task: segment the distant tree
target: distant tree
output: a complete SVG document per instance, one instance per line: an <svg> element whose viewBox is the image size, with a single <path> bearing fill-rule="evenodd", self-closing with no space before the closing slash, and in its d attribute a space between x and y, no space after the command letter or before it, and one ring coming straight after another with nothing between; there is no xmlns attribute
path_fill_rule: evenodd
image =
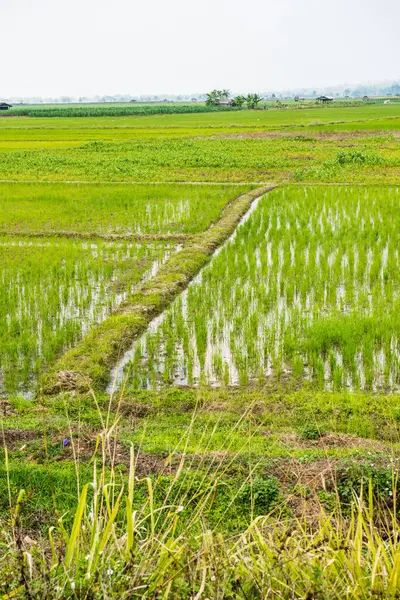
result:
<svg viewBox="0 0 400 600"><path fill-rule="evenodd" d="M246 98L246 103L248 108L251 109L257 108L257 107L259 103L262 99L258 94L248 94Z"/></svg>
<svg viewBox="0 0 400 600"><path fill-rule="evenodd" d="M215 89L213 90L207 94L206 100L206 104L210 106L219 103L217 102L223 99L228 99L230 95L230 91L226 89L220 90Z"/></svg>
<svg viewBox="0 0 400 600"><path fill-rule="evenodd" d="M207 94L206 100L205 102L207 106L215 105L218 100L220 99L219 92L218 90L214 90L208 93Z"/></svg>
<svg viewBox="0 0 400 600"><path fill-rule="evenodd" d="M246 98L244 96L241 95L234 97L232 101L233 105L233 106L241 108L244 104L246 102Z"/></svg>
<svg viewBox="0 0 400 600"><path fill-rule="evenodd" d="M253 97L253 101L255 105L256 108L261 101L262 101L262 97L257 94L254 94Z"/></svg>

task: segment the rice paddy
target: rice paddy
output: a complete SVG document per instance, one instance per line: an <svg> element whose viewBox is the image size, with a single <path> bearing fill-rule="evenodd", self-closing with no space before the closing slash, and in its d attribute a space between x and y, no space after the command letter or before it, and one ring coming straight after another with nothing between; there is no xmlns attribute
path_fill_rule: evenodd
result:
<svg viewBox="0 0 400 600"><path fill-rule="evenodd" d="M211 263L134 347L125 359L125 374L130 373L132 387L156 388L165 384L245 385L251 382L265 382L268 378L308 380L324 389L379 390L396 390L400 384L399 211L400 199L399 188L325 187L282 188L266 195L228 243L216 253Z"/></svg>
<svg viewBox="0 0 400 600"><path fill-rule="evenodd" d="M160 243L143 245L130 242L82 241L77 240L37 238L36 239L0 237L0 330L1 346L0 369L0 394L33 391L38 376L47 364L77 341L95 324L101 321L126 298L143 279L152 277L174 249L172 245Z"/></svg>
<svg viewBox="0 0 400 600"><path fill-rule="evenodd" d="M221 211L226 204L240 194L252 188L248 185L238 186L207 186L135 185L123 186L71 184L48 184L0 183L0 233L9 233L98 234L103 235L180 234L199 233L219 218Z"/></svg>
<svg viewBox="0 0 400 600"><path fill-rule="evenodd" d="M378 104L138 116L118 116L106 106L108 116L73 116L84 112L77 106L50 116L0 118L0 484L0 596L18 598L134 597L197 598L341 598L398 598L400 516L398 512L400 360L400 194L399 103Z"/></svg>

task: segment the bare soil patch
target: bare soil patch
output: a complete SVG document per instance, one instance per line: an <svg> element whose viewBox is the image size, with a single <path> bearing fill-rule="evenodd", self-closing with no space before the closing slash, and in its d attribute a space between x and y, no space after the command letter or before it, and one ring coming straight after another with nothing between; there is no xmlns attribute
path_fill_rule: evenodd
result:
<svg viewBox="0 0 400 600"><path fill-rule="evenodd" d="M4 429L0 437L2 444L4 443L8 450L13 450L17 449L25 444L25 443L40 439L41 437L40 432L36 430L7 429Z"/></svg>

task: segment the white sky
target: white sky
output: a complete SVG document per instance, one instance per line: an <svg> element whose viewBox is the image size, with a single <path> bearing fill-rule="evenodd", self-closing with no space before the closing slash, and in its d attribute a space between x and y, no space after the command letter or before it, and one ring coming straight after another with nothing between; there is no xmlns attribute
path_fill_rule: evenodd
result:
<svg viewBox="0 0 400 600"><path fill-rule="evenodd" d="M354 83L400 78L400 0L61 0L0 0L0 35L2 56L0 66L0 97L17 96L39 96L125 94L201 93L214 88L225 88L242 92L277 90L300 87L320 87L347 82Z"/></svg>

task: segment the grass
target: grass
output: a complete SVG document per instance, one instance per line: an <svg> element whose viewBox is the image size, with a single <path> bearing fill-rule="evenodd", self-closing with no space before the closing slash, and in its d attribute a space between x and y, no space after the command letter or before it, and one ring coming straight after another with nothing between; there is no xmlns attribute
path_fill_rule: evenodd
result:
<svg viewBox="0 0 400 600"><path fill-rule="evenodd" d="M396 182L399 176L400 156L395 135L399 125L400 107L400 103L389 105L376 104L353 107L318 107L298 109L244 111L181 115L162 115L141 117L31 118L0 118L0 179L25 181L91 181L224 182L229 181L240 182L291 181L298 179L313 181ZM380 157L385 162L376 165L354 164L349 167L332 168L332 163L339 152L355 146L362 152ZM353 139L357 135L356 145Z"/></svg>
<svg viewBox="0 0 400 600"><path fill-rule="evenodd" d="M398 565L397 482L393 469L399 456L399 446L342 434L352 413L358 434L363 434L362 421L376 424L378 437L381 422L387 424L388 439L397 438L397 397L383 403L375 396L303 392L265 394L263 389L233 394L207 391L142 392L140 396L96 397L82 397L65 396L32 406L26 413L9 405L9 417L3 418L3 434L9 449L0 472L1 497L0 522L7 548L0 570L4 593L35 598L102 597L153 598L155 593L166 598L190 598L201 591L212 597L234 594L239 598L264 598L267 593L281 598L318 596L329 599L369 597L371 590L383 598L396 598ZM143 423L131 446L127 434L138 417ZM318 436L304 435L305 413L310 433L311 423ZM156 443L152 427L168 434ZM34 430L22 429L39 418ZM275 452L269 452L271 434L274 438ZM98 435L99 420L105 426ZM19 418L18 429L10 429Z"/></svg>
<svg viewBox="0 0 400 600"><path fill-rule="evenodd" d="M229 111L206 111L196 114L163 114L144 116L108 117L62 118L60 113L56 124L53 117L0 118L0 128L63 127L82 127L107 125L109 127L123 126L144 127L218 127L247 126L279 128L287 126L294 126L307 127L320 122L328 124L334 122L343 121L350 122L373 121L378 119L399 118L400 103L392 103L391 105L375 104L367 104L355 106L315 106L299 109L291 107L287 109L251 110Z"/></svg>
<svg viewBox="0 0 400 600"><path fill-rule="evenodd" d="M149 514L135 513L135 521L130 516L130 496L136 498L136 491L128 487L113 503L111 513L106 489L103 485L92 500L87 499L88 488L84 486L73 527L64 529L63 534L52 533L52 559L31 550L29 568L22 568L27 551L17 550L9 555L9 574L3 590L38 598L50 593L52 598L95 597L154 598L155 594L170 598L191 598L204 593L209 597L228 596L262 598L273 593L276 597L287 598L291 592L303 598L319 595L324 598L335 599L350 597L368 598L372 589L374 596L396 599L398 572L397 529L390 531L390 525L371 536L370 532L379 516L379 509L372 501L366 509L361 498L352 520L342 523L324 515L312 529L300 520L279 526L271 517L260 518L252 523L242 535L225 543L210 529L202 537L181 533L178 505L168 506L163 521L171 521L160 530L154 525L158 515L149 495ZM267 499L273 493L272 485L261 487L256 480L253 487ZM57 545L66 544L66 554L60 559L57 553ZM16 588L8 583L21 574L21 584ZM96 522L102 526L97 526L89 516L95 510ZM128 507L125 516L124 504ZM134 551L135 563L131 557Z"/></svg>
<svg viewBox="0 0 400 600"><path fill-rule="evenodd" d="M350 166L334 163L338 154L354 144L348 140L316 139L308 136L282 137L278 139L265 137L232 137L222 136L200 138L146 139L118 142L91 141L74 147L22 149L0 152L0 178L5 180L36 181L64 181L133 182L138 181L181 182L241 182L292 181L297 179L342 182L346 181L365 182L383 181L388 183L397 181L400 167L400 155L398 145L395 139L380 136L357 140L357 148L366 155L379 157L376 164L355 163Z"/></svg>

